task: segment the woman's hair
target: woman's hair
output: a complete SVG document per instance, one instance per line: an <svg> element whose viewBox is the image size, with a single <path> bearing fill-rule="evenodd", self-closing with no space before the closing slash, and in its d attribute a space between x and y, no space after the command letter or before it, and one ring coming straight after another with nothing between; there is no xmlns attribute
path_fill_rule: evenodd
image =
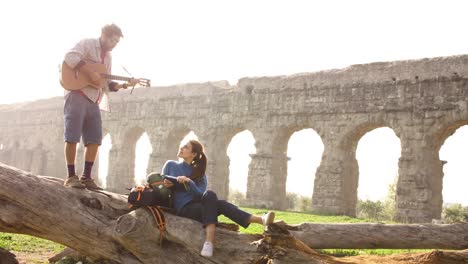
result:
<svg viewBox="0 0 468 264"><path fill-rule="evenodd" d="M192 153L196 153L196 155L190 165L191 165L192 169L192 173L190 177L193 181L198 182L200 181L203 175L205 175L206 168L207 164L207 158L204 152L204 150L203 146L199 141L195 140L190 140L189 143L191 144L192 148Z"/></svg>

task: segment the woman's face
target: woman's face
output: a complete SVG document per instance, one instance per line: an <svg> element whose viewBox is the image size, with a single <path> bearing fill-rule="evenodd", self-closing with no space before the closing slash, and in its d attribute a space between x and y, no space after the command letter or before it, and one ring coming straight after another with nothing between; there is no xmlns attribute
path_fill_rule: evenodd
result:
<svg viewBox="0 0 468 264"><path fill-rule="evenodd" d="M192 150L192 146L190 143L186 143L186 144L180 147L179 152L177 156L180 158L184 159L186 161L192 161L196 155L196 153L193 153Z"/></svg>

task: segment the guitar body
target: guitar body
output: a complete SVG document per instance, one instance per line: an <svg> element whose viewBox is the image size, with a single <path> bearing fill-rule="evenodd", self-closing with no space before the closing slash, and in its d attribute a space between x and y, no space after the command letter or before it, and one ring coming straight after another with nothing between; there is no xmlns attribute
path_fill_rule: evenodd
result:
<svg viewBox="0 0 468 264"><path fill-rule="evenodd" d="M79 90L85 87L90 86L97 88L103 88L105 84L106 78L101 78L98 85L97 85L91 81L87 74L79 70L77 71L68 66L65 62L63 62L60 71L60 83L64 89L71 91ZM84 67L88 68L92 71L99 73L101 75L107 75L107 67L103 64L96 63L92 64L87 64L83 65L80 69Z"/></svg>

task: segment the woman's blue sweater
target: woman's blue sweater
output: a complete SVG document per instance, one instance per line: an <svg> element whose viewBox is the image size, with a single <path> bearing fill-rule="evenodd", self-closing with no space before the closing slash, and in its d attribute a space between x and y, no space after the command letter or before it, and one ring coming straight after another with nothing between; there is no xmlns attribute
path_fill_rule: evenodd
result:
<svg viewBox="0 0 468 264"><path fill-rule="evenodd" d="M183 184L175 183L173 188L173 204L178 214L185 205L194 200L200 200L207 187L207 180L206 175L203 175L199 183L197 183L191 180L189 183L184 186ZM163 174L166 175L178 177L179 176L183 176L190 177L192 171L192 167L184 161L179 162L177 161L170 160L165 163L163 170Z"/></svg>

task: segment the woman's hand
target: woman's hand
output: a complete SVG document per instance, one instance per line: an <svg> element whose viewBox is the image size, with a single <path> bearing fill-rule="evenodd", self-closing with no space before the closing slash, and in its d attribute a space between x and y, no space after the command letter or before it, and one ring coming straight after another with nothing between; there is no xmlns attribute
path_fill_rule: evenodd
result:
<svg viewBox="0 0 468 264"><path fill-rule="evenodd" d="M174 185L170 180L164 179L163 181L163 185L168 188L170 188L174 186Z"/></svg>
<svg viewBox="0 0 468 264"><path fill-rule="evenodd" d="M189 178L185 176L180 176L178 177L177 178L177 182L182 184L189 183L191 181L190 178Z"/></svg>

